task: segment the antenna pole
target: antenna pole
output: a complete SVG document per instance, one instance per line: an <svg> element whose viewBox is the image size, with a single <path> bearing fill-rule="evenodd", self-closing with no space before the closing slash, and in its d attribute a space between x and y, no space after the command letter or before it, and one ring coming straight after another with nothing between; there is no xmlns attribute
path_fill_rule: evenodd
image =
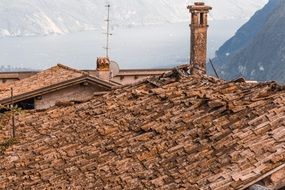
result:
<svg viewBox="0 0 285 190"><path fill-rule="evenodd" d="M109 39L112 34L110 32L110 6L111 8L110 4L108 4L106 5L108 13L106 23L107 21L107 25L106 40L106 48L105 46L106 52L106 57L109 58L109 48L110 50L109 45Z"/></svg>
<svg viewBox="0 0 285 190"><path fill-rule="evenodd" d="M211 59L209 59L211 65L217 78L220 78L215 68Z"/></svg>
<svg viewBox="0 0 285 190"><path fill-rule="evenodd" d="M15 138L16 136L16 132L15 119L15 115L14 111L15 113L14 102L14 95L13 88L11 88L11 100L12 106L11 104L12 114L12 138Z"/></svg>

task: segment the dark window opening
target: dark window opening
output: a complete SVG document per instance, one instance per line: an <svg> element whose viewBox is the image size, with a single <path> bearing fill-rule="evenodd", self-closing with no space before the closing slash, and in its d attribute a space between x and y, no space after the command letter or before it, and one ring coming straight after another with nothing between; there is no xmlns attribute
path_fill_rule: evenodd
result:
<svg viewBox="0 0 285 190"><path fill-rule="evenodd" d="M0 109L0 117L1 115L2 114L3 114L9 111L9 109L4 107Z"/></svg>
<svg viewBox="0 0 285 190"><path fill-rule="evenodd" d="M16 102L15 105L18 106L16 107L21 109L24 110L31 110L35 109L35 102L33 98L32 99L28 99L20 102ZM8 105L9 106L4 106L0 108L0 113L4 113L8 111L10 111L10 106Z"/></svg>
<svg viewBox="0 0 285 190"><path fill-rule="evenodd" d="M24 110L30 110L35 109L35 102L33 98L31 99L26 100L16 103L16 104L18 107Z"/></svg>
<svg viewBox="0 0 285 190"><path fill-rule="evenodd" d="M200 25L204 25L204 13L200 13Z"/></svg>

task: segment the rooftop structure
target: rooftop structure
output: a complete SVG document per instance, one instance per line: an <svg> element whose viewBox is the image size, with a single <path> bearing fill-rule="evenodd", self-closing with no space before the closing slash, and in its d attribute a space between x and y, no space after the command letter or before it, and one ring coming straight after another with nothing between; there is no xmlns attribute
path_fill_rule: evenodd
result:
<svg viewBox="0 0 285 190"><path fill-rule="evenodd" d="M172 68L165 68L143 69L119 69L119 67L116 68L114 73L113 67L112 69L111 66L109 71L101 71L99 74L97 68L93 70L83 70L86 72L90 75L98 78L103 77L101 79L109 81L115 82L118 84L124 84L122 85L134 83L147 78L154 76L158 76L164 73L168 72L172 70ZM40 72L42 71L27 71L23 72L21 71L19 72L0 72L0 85L3 84L10 84L16 81L23 80L21 79L27 78ZM110 61L112 66L112 63L116 64L115 62L111 61Z"/></svg>
<svg viewBox="0 0 285 190"><path fill-rule="evenodd" d="M6 189L25 188L43 189L49 187L57 188L124 189L196 189L241 190L258 185L279 189L284 187L285 149L285 94L284 87L273 82L257 84L251 84L243 82L227 82L204 76L188 75L187 67L132 85L121 87L103 96L82 104L60 108L55 108L42 112L28 112L17 117L17 131L19 142L6 150L0 158L0 188ZM5 125L0 136L0 142L8 137L11 127Z"/></svg>
<svg viewBox="0 0 285 190"><path fill-rule="evenodd" d="M109 93L86 102L79 104L56 107L43 111L28 111L22 115L16 115L17 142L9 144L8 140L11 135L11 127L9 123L2 127L0 135L0 154L0 189L45 189L49 188L60 189L180 189L203 190L263 190L268 189L281 190L285 188L285 87L274 82L262 83L247 83L242 79L229 82L206 76L196 68L185 65L176 68L159 76L145 79L139 82L128 85L113 87ZM111 63L104 58L99 64L97 72L111 70L106 63ZM89 76L84 72L66 74L64 78L75 77ZM111 83L100 79L99 84L107 86ZM195 3L195 6L204 7L203 3Z"/></svg>
<svg viewBox="0 0 285 190"><path fill-rule="evenodd" d="M197 2L193 5L191 6L187 6L191 14L191 26L190 24L191 32L191 51L190 55L191 73L194 74L200 73L202 74L206 74L206 69L207 47L207 40L208 18L208 13L212 8L208 6L201 2Z"/></svg>
<svg viewBox="0 0 285 190"><path fill-rule="evenodd" d="M110 91L112 87L116 85L115 83L105 81L101 79L89 75L88 73L81 71L59 64L58 65L49 69L35 74L31 76L18 81L16 81L10 84L0 86L0 105L6 105L14 103L25 109L34 109L32 108L40 109L47 108L53 106L58 101L80 101L87 100L93 97L94 92L103 92ZM13 99L11 96L11 91L13 91Z"/></svg>

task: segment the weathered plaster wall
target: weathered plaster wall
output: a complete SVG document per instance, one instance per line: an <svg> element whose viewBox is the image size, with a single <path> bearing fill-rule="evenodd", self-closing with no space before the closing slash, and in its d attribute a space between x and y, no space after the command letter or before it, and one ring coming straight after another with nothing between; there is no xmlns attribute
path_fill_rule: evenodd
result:
<svg viewBox="0 0 285 190"><path fill-rule="evenodd" d="M10 84L16 81L18 81L18 79L11 79L7 78L9 79L3 78L1 79L0 80L0 84Z"/></svg>
<svg viewBox="0 0 285 190"><path fill-rule="evenodd" d="M119 83L124 85L127 84L131 84L137 82L146 78L148 78L151 76L121 76L123 77L119 76L115 76L112 80Z"/></svg>
<svg viewBox="0 0 285 190"><path fill-rule="evenodd" d="M24 71L20 72L22 71L18 72L0 72L0 84L9 84L15 82L15 81L23 79L31 76L37 73L38 72L32 72L34 71L28 72Z"/></svg>
<svg viewBox="0 0 285 190"><path fill-rule="evenodd" d="M35 109L45 109L53 106L58 102L77 101L82 101L87 100L93 97L95 91L96 92L107 91L100 88L100 87L89 84L88 86L84 86L84 85L79 84L77 85L60 90L46 94L42 96L41 95L41 99L36 98L35 101Z"/></svg>

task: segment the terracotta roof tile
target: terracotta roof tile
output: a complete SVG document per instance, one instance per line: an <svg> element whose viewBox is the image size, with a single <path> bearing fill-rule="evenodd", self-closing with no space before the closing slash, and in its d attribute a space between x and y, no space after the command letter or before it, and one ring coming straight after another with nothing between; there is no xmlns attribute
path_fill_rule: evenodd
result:
<svg viewBox="0 0 285 190"><path fill-rule="evenodd" d="M132 85L119 88L104 96L83 104L62 108L54 108L44 112L29 112L17 117L17 131L19 143L7 149L0 158L0 188L12 189L27 188L40 189L50 187L56 188L117 189L207 189L229 190L240 189L281 165L285 163L285 143L284 139L285 113L285 92L282 87L273 82L260 84L254 84L226 82L207 77L196 77L174 71L163 76ZM0 141L9 135L10 127L5 125Z"/></svg>
<svg viewBox="0 0 285 190"><path fill-rule="evenodd" d="M11 97L11 88L13 88L14 96L20 95L21 94L28 93L32 91L40 89L60 83L66 81L84 76L88 75L87 73L74 69L68 67L61 64L58 64L58 65L44 71L38 73L32 76L13 83L8 85L2 86L1 85L0 94L0 100Z"/></svg>

